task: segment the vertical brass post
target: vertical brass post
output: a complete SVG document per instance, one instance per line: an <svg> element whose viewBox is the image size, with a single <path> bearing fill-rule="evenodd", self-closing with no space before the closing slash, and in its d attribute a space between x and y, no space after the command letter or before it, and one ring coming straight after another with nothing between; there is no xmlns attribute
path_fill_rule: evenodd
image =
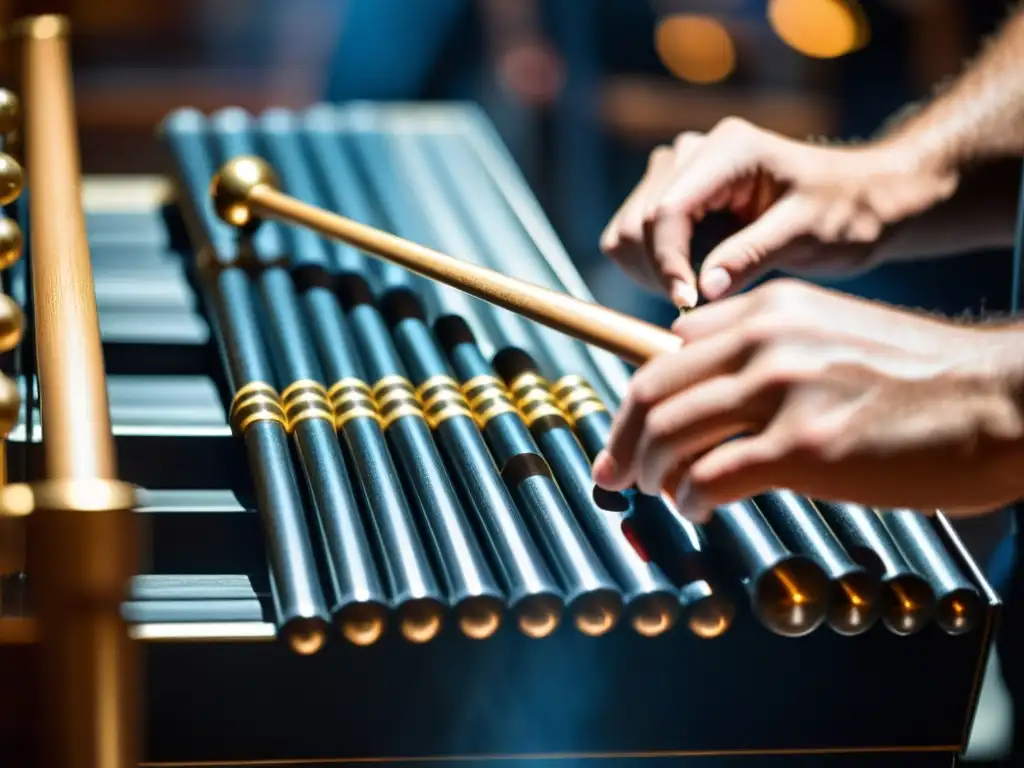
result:
<svg viewBox="0 0 1024 768"><path fill-rule="evenodd" d="M138 548L132 488L117 479L93 280L81 200L81 174L70 66L67 19L59 16L37 16L18 21L13 36L21 43L24 113L25 166L31 195L30 224L34 314L46 480L32 486L33 511L28 520L28 577L38 625L40 685L38 700L39 752L37 762L50 768L129 768L139 761L138 726L140 705L136 648L119 613L130 576L137 571Z"/></svg>
<svg viewBox="0 0 1024 768"><path fill-rule="evenodd" d="M0 207L15 201L21 194L23 182L21 166L9 155L9 140L20 124L20 100L10 91L0 88L0 191ZM5 578L23 573L25 565L24 525L20 520L0 518L0 615L4 614ZM6 439L17 420L21 404L21 398L15 382L0 374L0 488L7 483L7 462ZM0 296L0 353L9 352L21 342L24 330L24 319L21 309L14 300L7 296ZM0 270L10 267L20 259L22 248L22 235L17 222L0 211Z"/></svg>

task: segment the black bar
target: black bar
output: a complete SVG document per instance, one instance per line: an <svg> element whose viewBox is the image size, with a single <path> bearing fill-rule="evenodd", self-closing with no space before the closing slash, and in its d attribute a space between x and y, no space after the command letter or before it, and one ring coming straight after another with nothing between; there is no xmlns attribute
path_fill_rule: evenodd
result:
<svg viewBox="0 0 1024 768"><path fill-rule="evenodd" d="M407 486L415 498L425 532L424 538L432 542L433 561L441 574L464 635L481 639L495 631L500 623L504 597L456 493L432 435L416 390L407 378L385 323L373 302L372 284L378 282L368 271L358 272L359 264L352 264L349 272L340 274L339 290L360 358L374 381L373 390L389 446L405 476ZM321 182L344 213L372 223L376 213L338 144L330 145L330 134L314 130L303 133L310 150L321 152ZM385 270L387 284L405 286L412 284L406 270ZM303 185L313 195L312 182Z"/></svg>
<svg viewBox="0 0 1024 768"><path fill-rule="evenodd" d="M441 350L425 323L423 311L415 295L405 290L393 290L384 297L381 310L391 326L396 345L418 388L427 418L466 499L472 504L482 539L488 546L508 599L510 609L516 617L520 631L532 637L542 637L554 631L560 620L564 597L531 537L472 416L468 403L451 373Z"/></svg>
<svg viewBox="0 0 1024 768"><path fill-rule="evenodd" d="M604 491L593 483L590 463L550 391L550 384L537 373L536 362L522 351L505 349L495 357L494 366L504 381L522 417L552 469L555 479L601 558L623 590L624 606L634 630L645 636L654 636L669 630L679 618L679 595L669 580L657 565L648 561L629 538L624 527L631 504L623 494Z"/></svg>
<svg viewBox="0 0 1024 768"><path fill-rule="evenodd" d="M320 587L298 487L292 467L287 442L287 425L258 331L255 312L251 302L248 278L240 268L229 265L236 252L233 245L228 253L219 252L215 245L228 242L222 225L215 221L206 187L213 171L205 148L206 134L204 118L194 111L181 111L171 116L163 125L163 134L171 149L182 188L191 194L187 196L192 216L191 236L196 247L205 240L215 248L204 248L207 269L201 270L201 281L229 388L234 393L231 410L233 427L243 440L249 460L256 500L264 530L278 632L295 652L308 654L318 651L325 639L328 612ZM218 260L222 269L212 268Z"/></svg>
<svg viewBox="0 0 1024 768"><path fill-rule="evenodd" d="M333 410L327 396L322 370L309 343L291 276L281 267L272 266L261 270L253 278L256 300L261 302L265 333L279 380L288 383L281 391L281 400L314 506L333 593L332 613L342 635L357 645L369 645L377 641L385 629L387 598L373 559L334 426ZM251 122L244 112L234 110L219 113L212 120L220 151L220 163L238 155L256 154L257 149L251 135ZM271 263L291 255L278 226L264 221L252 245L259 261ZM301 236L309 231L291 228L292 246L311 256L287 259L300 265L319 253ZM277 252L265 252L263 248L277 248Z"/></svg>
<svg viewBox="0 0 1024 768"><path fill-rule="evenodd" d="M883 623L891 631L900 635L909 635L920 631L934 615L935 595L929 583L911 568L876 511L859 505L817 500L816 505L831 528L853 559L878 579L885 589L881 596L880 612Z"/></svg>
<svg viewBox="0 0 1024 768"><path fill-rule="evenodd" d="M957 635L969 632L977 625L984 612L985 604L977 589L962 573L940 540L930 521L921 512L905 509L881 511L881 519L911 566L929 583L936 597L935 621L946 634Z"/></svg>
<svg viewBox="0 0 1024 768"><path fill-rule="evenodd" d="M452 365L504 479L536 540L544 549L549 563L559 578L569 610L578 629L586 634L599 635L609 631L617 622L622 610L622 599L619 588L592 547L557 486L548 463L543 457L501 382L476 345L468 324L454 316L447 316L436 325L435 331Z"/></svg>
<svg viewBox="0 0 1024 768"><path fill-rule="evenodd" d="M353 469L390 596L390 605L397 613L400 633L411 642L424 643L434 638L441 629L446 598L440 590L384 436L379 415L360 366L335 295L329 270L341 270L346 263L353 270L366 263L361 254L351 249L334 252L332 262L321 239L304 237L291 243L295 252L302 248L301 267L292 273L318 359L327 381L331 382L328 392L337 431L341 439L347 465ZM281 170L283 188L305 192L315 202L315 191L301 173L305 165L294 161L294 145L288 132L277 130L273 116L263 124L263 138L269 152L283 162Z"/></svg>
<svg viewBox="0 0 1024 768"><path fill-rule="evenodd" d="M495 630L501 621L503 597L449 478L413 386L406 376L383 319L373 302L368 285L357 277L343 279L340 289L349 324L357 349L373 385L372 392L392 454L403 471L407 487L415 500L424 529L424 539L431 542L433 559L441 575L461 628L467 636L477 638L487 636Z"/></svg>
<svg viewBox="0 0 1024 768"><path fill-rule="evenodd" d="M719 636L730 627L735 615L735 606L721 585L703 534L697 526L680 515L662 498L633 493L633 516L643 546L679 588L680 604L684 612L684 621L695 635L706 638ZM586 379L574 374L562 377L550 385L550 391L569 422L589 459L593 460L606 445L611 434L612 416Z"/></svg>
<svg viewBox="0 0 1024 768"><path fill-rule="evenodd" d="M297 652L316 651L323 642L328 613L317 575L300 493L293 470L287 440L287 426L278 395L269 383L274 380L257 332L255 311L252 305L247 274L237 268L226 268L216 273L204 276L203 284L230 389L234 394L231 413L233 427L243 438L249 459L257 506L263 521L279 632ZM246 425L250 410L261 419ZM265 381L263 392L256 386Z"/></svg>
<svg viewBox="0 0 1024 768"><path fill-rule="evenodd" d="M757 496L756 502L762 513L789 549L812 559L822 568L831 583L832 591L826 618L830 627L841 635L856 635L868 631L878 618L879 582L869 571L856 563L845 550L812 502L788 490L778 490Z"/></svg>
<svg viewBox="0 0 1024 768"><path fill-rule="evenodd" d="M825 620L829 594L829 582L823 571L813 560L789 551L769 524L753 501L746 500L719 506L705 528L711 547L728 555L751 599L753 608L760 621L772 632L787 637L799 637L811 633Z"/></svg>

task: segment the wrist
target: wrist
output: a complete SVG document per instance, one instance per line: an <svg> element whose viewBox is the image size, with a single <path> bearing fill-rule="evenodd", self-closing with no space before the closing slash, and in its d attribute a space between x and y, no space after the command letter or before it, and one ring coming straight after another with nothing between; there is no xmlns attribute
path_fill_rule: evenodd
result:
<svg viewBox="0 0 1024 768"><path fill-rule="evenodd" d="M1024 498L1024 472L1020 471L1024 463L1024 322L998 327L985 327L977 329L976 344L972 367L979 378L983 389L988 392L987 405L979 412L977 441L980 446L987 446L993 475L991 481L1020 498Z"/></svg>
<svg viewBox="0 0 1024 768"><path fill-rule="evenodd" d="M917 141L893 138L867 144L853 151L851 174L864 179L863 200L868 203L886 231L935 208L956 195L961 183L961 174L956 166L948 163L940 153L933 153Z"/></svg>

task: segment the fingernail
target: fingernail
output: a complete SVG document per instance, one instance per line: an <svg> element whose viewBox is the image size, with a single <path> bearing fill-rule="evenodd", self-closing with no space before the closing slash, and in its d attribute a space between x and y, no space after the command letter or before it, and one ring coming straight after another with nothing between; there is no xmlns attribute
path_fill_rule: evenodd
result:
<svg viewBox="0 0 1024 768"><path fill-rule="evenodd" d="M698 293L696 287L688 283L678 280L673 282L671 293L672 300L677 308L688 309L695 307L698 301Z"/></svg>
<svg viewBox="0 0 1024 768"><path fill-rule="evenodd" d="M709 519L711 510L704 505L692 487L691 481L687 478L679 484L676 494L676 506L679 514L695 523L704 523Z"/></svg>
<svg viewBox="0 0 1024 768"><path fill-rule="evenodd" d="M727 271L719 266L711 269L701 277L701 283L703 292L708 298L712 299L717 298L726 292L731 285L732 281L731 277Z"/></svg>

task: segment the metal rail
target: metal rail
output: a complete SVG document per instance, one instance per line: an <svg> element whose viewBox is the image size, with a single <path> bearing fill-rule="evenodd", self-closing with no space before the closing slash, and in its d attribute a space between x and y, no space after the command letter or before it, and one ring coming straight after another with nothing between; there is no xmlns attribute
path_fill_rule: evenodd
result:
<svg viewBox="0 0 1024 768"><path fill-rule="evenodd" d="M135 646L119 611L139 554L132 487L116 480L116 467L94 286L81 197L81 170L69 56L68 21L59 15L24 18L15 25L12 36L21 49L24 111L25 165L30 196L30 263L33 287L34 327L44 443L44 479L27 487L5 487L6 512L27 516L29 577L36 617L39 656L36 724L39 728L37 764L62 768L127 768L138 764L139 677Z"/></svg>

